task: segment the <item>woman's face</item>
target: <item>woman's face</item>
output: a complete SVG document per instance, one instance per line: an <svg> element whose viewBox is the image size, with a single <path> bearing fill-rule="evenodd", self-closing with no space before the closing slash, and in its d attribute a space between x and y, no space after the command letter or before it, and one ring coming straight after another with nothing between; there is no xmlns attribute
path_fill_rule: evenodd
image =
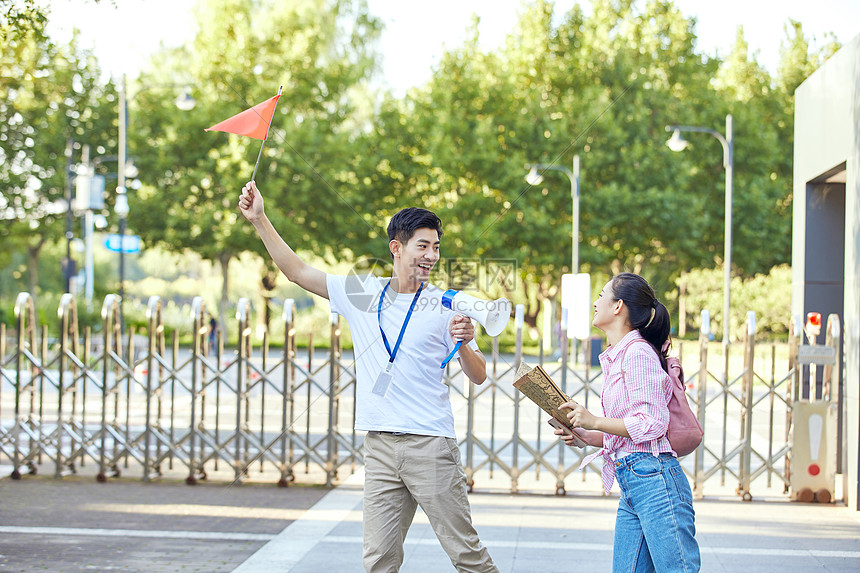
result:
<svg viewBox="0 0 860 573"><path fill-rule="evenodd" d="M618 315L617 310L622 303L616 300L611 287L613 281L609 280L603 288L594 304L593 326L599 329L604 330L615 318Z"/></svg>

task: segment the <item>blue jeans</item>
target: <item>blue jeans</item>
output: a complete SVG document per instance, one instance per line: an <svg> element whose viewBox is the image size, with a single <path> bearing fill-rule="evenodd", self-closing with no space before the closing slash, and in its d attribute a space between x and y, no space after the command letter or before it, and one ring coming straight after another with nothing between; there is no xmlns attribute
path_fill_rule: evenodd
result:
<svg viewBox="0 0 860 573"><path fill-rule="evenodd" d="M700 568L700 552L695 536L695 519L690 485L677 459L668 452L656 457L649 453L631 453L616 462L616 478L621 489L621 497L617 513L613 553L613 573L661 572L697 572Z"/></svg>

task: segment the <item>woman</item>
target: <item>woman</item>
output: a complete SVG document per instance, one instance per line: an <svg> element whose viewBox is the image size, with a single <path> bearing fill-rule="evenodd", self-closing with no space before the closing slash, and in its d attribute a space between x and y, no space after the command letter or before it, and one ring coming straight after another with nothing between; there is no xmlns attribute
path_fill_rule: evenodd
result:
<svg viewBox="0 0 860 573"><path fill-rule="evenodd" d="M667 309L658 301L652 288L641 276L622 272L605 285L594 305L593 325L604 332L610 345L599 357L604 376L601 401L605 417L596 416L574 401L566 403L569 420L583 439L591 445L603 447L600 451L585 458L582 468L600 454L604 459L602 474L605 491L609 494L613 481L618 480L621 492L616 522L613 556L613 572L694 572L700 569L700 552L695 536L694 511L689 483L666 436L669 418L667 405L672 392L666 361L669 344L670 321ZM557 431L567 445L573 445L573 438Z"/></svg>

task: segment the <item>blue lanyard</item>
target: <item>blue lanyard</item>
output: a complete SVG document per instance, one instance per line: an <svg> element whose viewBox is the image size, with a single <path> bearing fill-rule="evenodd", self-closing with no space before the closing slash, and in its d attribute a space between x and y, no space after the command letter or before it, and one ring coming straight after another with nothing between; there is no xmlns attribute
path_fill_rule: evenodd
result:
<svg viewBox="0 0 860 573"><path fill-rule="evenodd" d="M390 284L390 279L381 293L378 305L378 319L380 331L387 351L390 357L389 363L393 363L405 332L406 328L423 287L422 282L414 296L402 326L397 340L394 347L393 352L390 346L381 324L381 317L382 303L387 289Z"/></svg>
<svg viewBox="0 0 860 573"><path fill-rule="evenodd" d="M440 367L440 368L444 369L445 367L451 360L456 354L459 350L463 343L463 340L458 340L454 348L449 355L445 358Z"/></svg>

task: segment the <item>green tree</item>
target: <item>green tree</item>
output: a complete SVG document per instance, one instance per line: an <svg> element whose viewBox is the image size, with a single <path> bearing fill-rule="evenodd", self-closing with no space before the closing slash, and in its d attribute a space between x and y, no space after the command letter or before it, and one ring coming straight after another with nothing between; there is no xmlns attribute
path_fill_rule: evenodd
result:
<svg viewBox="0 0 860 573"><path fill-rule="evenodd" d="M34 34L42 39L45 39L45 26L48 21L50 13L50 6L36 0L0 0L0 40L4 41L19 40L24 37ZM90 0L96 4L102 0Z"/></svg>
<svg viewBox="0 0 860 573"><path fill-rule="evenodd" d="M788 262L791 248L790 220L792 136L786 132L789 119L773 86L773 80L749 52L742 28L738 28L734 48L721 66L714 83L723 101L720 111L733 114L734 130L733 256L734 271L742 276L766 272L775 265Z"/></svg>
<svg viewBox="0 0 860 573"><path fill-rule="evenodd" d="M150 244L157 243L172 251L191 249L207 259L220 262L223 270L222 315L227 301L229 263L241 252L252 251L268 257L250 225L242 223L235 204L241 187L251 176L260 141L219 133L203 133L204 128L274 95L279 84L285 85L256 178L269 206L268 213L274 224L296 249L313 251L329 258L352 246L352 239L374 233L376 228L354 210L351 166L358 151L355 136L366 120L362 118L363 87L374 66L372 46L380 24L368 15L365 2L213 0L201 3L198 12L199 34L186 48L160 54L140 80L141 85L183 82L192 85L197 105L192 114L183 114L167 103L175 95L164 90L148 90L133 100L134 128L130 132L132 153L140 154L143 188L130 199L130 225ZM273 281L263 280L265 291Z"/></svg>
<svg viewBox="0 0 860 573"><path fill-rule="evenodd" d="M777 88L787 96L792 104L794 91L807 78L825 61L839 49L842 45L830 34L825 35L825 44L818 50L811 49L809 40L804 34L802 24L798 21L790 20L785 26L785 37L780 47L780 59L776 81Z"/></svg>
<svg viewBox="0 0 860 573"><path fill-rule="evenodd" d="M0 179L0 212L5 220L0 232L6 250L18 249L26 252L28 259L28 289L35 297L38 292L38 259L44 245L63 236L67 209L66 188L69 181L67 166L75 151L67 142L92 143L94 148L109 144L109 132L113 115L108 107L112 92L101 83L99 67L90 52L79 49L76 37L66 46L58 46L44 36L31 32L7 38L0 53Z"/></svg>
<svg viewBox="0 0 860 573"><path fill-rule="evenodd" d="M725 185L720 143L706 135L690 136L691 150L676 155L662 144L668 136L663 126L674 123L704 126L723 132L727 113L734 114L734 273L751 276L788 261L790 246L791 114L780 86L751 56L741 28L729 57L723 62L697 52L695 24L668 1L601 0L594 3L589 17L577 6L555 23L553 4L545 1L529 2L503 48L489 52L481 51L475 23L468 41L445 54L428 84L410 90L402 100L386 99L365 148L367 157L361 169L370 169L365 191L384 190L366 204L381 209L417 203L438 211L446 224L445 256L453 258L516 258L519 262L519 298L528 304L527 319L534 324L542 299L556 297L560 274L570 271L571 201L565 176L548 171L543 184L532 189L522 181L527 161L569 166L575 153L582 159L579 248L581 269L601 277L628 269L646 275L660 292L671 292L676 278L684 269L719 267L722 263ZM804 46L798 60L809 63L803 74L818 66Z"/></svg>
<svg viewBox="0 0 860 573"><path fill-rule="evenodd" d="M831 44L818 53L811 52L798 22L791 22L786 28L787 39L783 46L778 75L773 79L755 60L739 27L734 48L721 66L714 83L726 113L732 113L735 127L735 186L733 212L734 266L737 273L743 276L767 273L772 267L790 262L791 242L791 217L794 129L794 89L824 61L823 54L834 51Z"/></svg>
<svg viewBox="0 0 860 573"><path fill-rule="evenodd" d="M569 166L575 153L582 159L579 248L581 269L601 278L624 269L645 274L660 293L670 293L681 270L717 268L722 264L724 175L720 145L706 134L691 136L692 149L678 155L665 148L665 125L673 123L711 127L722 132L729 112L735 124L734 267L737 278L762 273L788 260L790 233L793 90L833 49L832 45L812 52L799 26L793 24L778 78L772 78L751 56L741 29L725 62L696 50L696 24L669 1L596 0L588 17L579 6L560 16L549 1L525 3L520 20L501 49L481 50L475 20L468 40L444 55L429 82L398 98L385 94L380 98L367 87L376 62L373 48L379 25L362 2L243 0L208 0L198 8L200 34L187 47L161 52L132 87L130 147L142 171L143 188L131 197L131 227L148 242L176 252L191 249L223 266L222 314L228 291L227 272L231 261L245 250L266 256L251 227L240 222L234 201L251 172L260 142L201 130L270 96L281 82L285 87L257 178L276 226L294 247L331 261L386 254L385 220L399 208L421 204L438 212L445 223L444 256L481 262L516 258L520 269L513 283L476 284L490 295L505 294L527 304L527 320L534 325L544 300L557 298L560 274L570 272L571 201L568 180L558 172L547 172L544 184L532 188L523 182L526 162ZM171 103L177 92L162 85L191 84L198 104L193 113L178 112ZM272 266L261 277L263 295L274 287Z"/></svg>
<svg viewBox="0 0 860 573"><path fill-rule="evenodd" d="M741 333L745 331L744 326L747 319L747 313L750 309L756 313L757 332L761 336L774 338L785 337L788 332L788 321L791 314L791 270L789 265L777 265L768 272L744 277L733 277L732 282L733 297L730 328L732 332ZM695 269L678 280L679 287L683 280L686 284L686 322L698 330L701 326L701 310L708 310L712 317L710 329L714 334L722 331L723 317L713 311L722 307L723 283L722 270L716 269Z"/></svg>
<svg viewBox="0 0 860 573"><path fill-rule="evenodd" d="M717 65L695 54L692 24L667 2L649 2L642 11L631 2L596 2L589 18L577 6L554 27L552 3L540 1L529 5L503 48L487 54L480 50L476 30L464 45L445 54L428 85L410 91L402 103L389 105L379 124L382 139L398 141L397 153L388 153L385 169L396 178L379 177L389 195L420 202L439 211L453 235L446 243L446 257L518 258L520 299L528 304L527 319L534 325L542 299L556 296L561 273L570 272L571 201L565 176L551 172L542 186L531 188L522 181L527 161L570 166L574 153L582 157L582 186L579 242L581 269L599 274L626 268L640 271L701 262L701 247L688 226L678 223L699 217L708 198L691 198L674 190L681 187L662 144L665 124L685 110L696 116L712 106L715 95L708 82Z"/></svg>
<svg viewBox="0 0 860 573"><path fill-rule="evenodd" d="M44 38L44 28L47 21L47 16L44 9L33 0L0 0L0 40L7 41L19 40L24 37L34 34Z"/></svg>

